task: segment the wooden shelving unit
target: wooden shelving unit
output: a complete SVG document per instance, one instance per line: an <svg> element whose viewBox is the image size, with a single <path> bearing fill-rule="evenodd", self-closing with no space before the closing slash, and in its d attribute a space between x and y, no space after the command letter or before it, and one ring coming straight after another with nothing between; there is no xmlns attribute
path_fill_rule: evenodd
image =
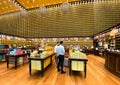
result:
<svg viewBox="0 0 120 85"><path fill-rule="evenodd" d="M117 33L115 36L115 49L120 49L120 33Z"/></svg>
<svg viewBox="0 0 120 85"><path fill-rule="evenodd" d="M8 47L8 45L1 45L0 43L0 61L6 61L6 55Z"/></svg>
<svg viewBox="0 0 120 85"><path fill-rule="evenodd" d="M90 49L93 44L93 40L83 40L77 41L73 41L67 40L69 41L64 41L63 45L65 46L70 45L80 45L81 48L86 45L88 46L88 49L89 47ZM56 43L56 41L51 41L49 42L45 42L49 45L50 45L54 46Z"/></svg>

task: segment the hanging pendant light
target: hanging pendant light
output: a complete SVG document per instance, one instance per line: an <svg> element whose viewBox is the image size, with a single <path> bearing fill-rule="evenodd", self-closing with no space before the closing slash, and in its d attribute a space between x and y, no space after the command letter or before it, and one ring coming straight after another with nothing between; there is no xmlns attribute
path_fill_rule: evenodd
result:
<svg viewBox="0 0 120 85"><path fill-rule="evenodd" d="M60 5L62 6L60 6L63 13L67 13L69 11L70 7L70 6L69 2L64 2L64 3Z"/></svg>
<svg viewBox="0 0 120 85"><path fill-rule="evenodd" d="M46 15L47 13L47 8L45 6L41 6L39 9L40 14L42 15Z"/></svg>
<svg viewBox="0 0 120 85"><path fill-rule="evenodd" d="M118 29L116 27L112 29L110 33L110 36L114 36L118 31Z"/></svg>
<svg viewBox="0 0 120 85"><path fill-rule="evenodd" d="M40 8L39 6L39 11L41 15L46 15L47 13L47 9L44 5L44 0L43 0L43 4Z"/></svg>
<svg viewBox="0 0 120 85"><path fill-rule="evenodd" d="M28 12L24 9L20 10L20 13L22 17L27 17L28 16Z"/></svg>

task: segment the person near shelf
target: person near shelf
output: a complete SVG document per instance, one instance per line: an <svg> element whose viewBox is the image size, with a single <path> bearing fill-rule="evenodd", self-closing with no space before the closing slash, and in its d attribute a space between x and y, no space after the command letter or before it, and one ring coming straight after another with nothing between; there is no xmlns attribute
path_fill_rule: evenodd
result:
<svg viewBox="0 0 120 85"><path fill-rule="evenodd" d="M108 49L108 44L106 42L104 45L104 49Z"/></svg>
<svg viewBox="0 0 120 85"><path fill-rule="evenodd" d="M42 53L44 49L40 46L39 46L38 50L38 54L41 54Z"/></svg>
<svg viewBox="0 0 120 85"><path fill-rule="evenodd" d="M76 49L80 51L80 45L75 45L74 49Z"/></svg>
<svg viewBox="0 0 120 85"><path fill-rule="evenodd" d="M88 50L88 46L86 44L82 49L83 52L86 52Z"/></svg>
<svg viewBox="0 0 120 85"><path fill-rule="evenodd" d="M62 46L63 42L64 41L60 41L60 46L59 44L56 48L56 53L59 59L57 68L59 72L61 70L61 74L65 73L67 72L63 71L64 58L65 50L63 44ZM61 69L60 68L61 66Z"/></svg>
<svg viewBox="0 0 120 85"><path fill-rule="evenodd" d="M92 44L91 49L94 49L94 46Z"/></svg>
<svg viewBox="0 0 120 85"><path fill-rule="evenodd" d="M12 45L9 45L9 50L8 48L7 54L9 54L14 51L14 49Z"/></svg>
<svg viewBox="0 0 120 85"><path fill-rule="evenodd" d="M54 48L55 55L55 59L56 65L58 68L58 63L59 59L56 53L56 49L58 45L59 47L59 44L61 43L57 42Z"/></svg>

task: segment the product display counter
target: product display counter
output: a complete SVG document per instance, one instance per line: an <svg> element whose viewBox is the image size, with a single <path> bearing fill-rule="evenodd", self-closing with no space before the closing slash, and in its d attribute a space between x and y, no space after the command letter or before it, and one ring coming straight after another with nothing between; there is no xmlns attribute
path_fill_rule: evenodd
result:
<svg viewBox="0 0 120 85"><path fill-rule="evenodd" d="M0 44L0 62L3 61L1 62L6 61L6 54L8 50L8 45L4 45Z"/></svg>
<svg viewBox="0 0 120 85"><path fill-rule="evenodd" d="M69 73L71 76L71 72L74 71L84 71L84 76L86 79L86 67L87 69L86 65L88 60L86 55L85 54L80 52L81 51L77 51L73 52L71 55L70 53L71 57L69 59Z"/></svg>
<svg viewBox="0 0 120 85"><path fill-rule="evenodd" d="M120 77L120 52L111 51L107 51L107 49L104 53L106 54L104 54L105 58L105 68L107 69L114 74Z"/></svg>
<svg viewBox="0 0 120 85"><path fill-rule="evenodd" d="M2 57L8 52L0 52L0 61L6 61L6 58Z"/></svg>
<svg viewBox="0 0 120 85"><path fill-rule="evenodd" d="M32 69L41 71L42 76L44 76L44 71L48 66L52 64L52 61L55 57L55 53L50 53L52 54L47 55L43 57L43 56L36 57L32 57L28 58L29 62L29 73L31 76L31 71Z"/></svg>
<svg viewBox="0 0 120 85"><path fill-rule="evenodd" d="M15 68L16 69L17 69L17 65L21 64L21 61L24 65L24 62L28 54L24 53L25 54L14 54L16 55L12 54L7 54L6 56L7 64L7 68L9 68L9 64L14 64ZM20 58L21 58L21 59L20 60Z"/></svg>

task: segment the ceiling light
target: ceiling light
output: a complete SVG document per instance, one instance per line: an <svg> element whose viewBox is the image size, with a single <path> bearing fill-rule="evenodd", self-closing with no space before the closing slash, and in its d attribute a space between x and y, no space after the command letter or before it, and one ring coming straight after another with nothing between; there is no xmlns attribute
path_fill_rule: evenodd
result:
<svg viewBox="0 0 120 85"><path fill-rule="evenodd" d="M117 28L113 28L111 32L110 33L111 36L114 36L118 31L118 29Z"/></svg>
<svg viewBox="0 0 120 85"><path fill-rule="evenodd" d="M17 5L17 2L15 2L15 5Z"/></svg>
<svg viewBox="0 0 120 85"><path fill-rule="evenodd" d="M23 8L21 7L23 6L19 5L20 8Z"/></svg>
<svg viewBox="0 0 120 85"><path fill-rule="evenodd" d="M9 6L12 7L12 5Z"/></svg>
<svg viewBox="0 0 120 85"><path fill-rule="evenodd" d="M41 6L39 9L40 14L45 15L47 12L47 8L45 6Z"/></svg>
<svg viewBox="0 0 120 85"><path fill-rule="evenodd" d="M5 3L6 3L6 1L2 2Z"/></svg>
<svg viewBox="0 0 120 85"><path fill-rule="evenodd" d="M19 11L21 12L20 13L22 17L27 17L28 15L28 14L27 10L23 9Z"/></svg>
<svg viewBox="0 0 120 85"><path fill-rule="evenodd" d="M26 2L29 3L29 1Z"/></svg>
<svg viewBox="0 0 120 85"><path fill-rule="evenodd" d="M0 8L3 9L5 8Z"/></svg>
<svg viewBox="0 0 120 85"><path fill-rule="evenodd" d="M65 13L69 11L70 7L70 6L69 2L64 2L64 3L60 5L62 6L60 6L63 13Z"/></svg>
<svg viewBox="0 0 120 85"><path fill-rule="evenodd" d="M34 2L35 2L35 0L31 0Z"/></svg>

